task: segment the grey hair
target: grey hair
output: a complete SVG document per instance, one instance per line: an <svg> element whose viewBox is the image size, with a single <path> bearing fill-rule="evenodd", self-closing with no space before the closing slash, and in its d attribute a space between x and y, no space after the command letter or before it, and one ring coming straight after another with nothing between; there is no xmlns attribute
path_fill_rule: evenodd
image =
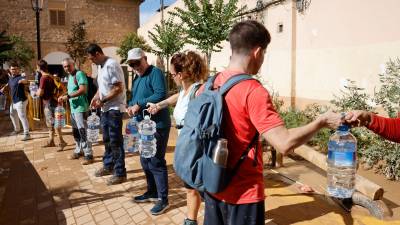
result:
<svg viewBox="0 0 400 225"><path fill-rule="evenodd" d="M62 61L62 63L67 62L69 64L75 64L74 60L72 58L68 57L69 58L64 58Z"/></svg>

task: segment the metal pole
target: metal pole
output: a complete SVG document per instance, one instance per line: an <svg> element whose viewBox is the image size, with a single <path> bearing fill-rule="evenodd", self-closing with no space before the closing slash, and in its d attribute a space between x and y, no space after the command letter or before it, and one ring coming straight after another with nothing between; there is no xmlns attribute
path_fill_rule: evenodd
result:
<svg viewBox="0 0 400 225"><path fill-rule="evenodd" d="M164 22L164 0L160 0L161 9L160 7L161 13L161 22L163 26Z"/></svg>
<svg viewBox="0 0 400 225"><path fill-rule="evenodd" d="M40 9L37 7L35 10L36 12L36 24L37 40L37 55L39 61L41 58L41 53L40 36ZM38 0L36 0L37 4L38 7L38 5Z"/></svg>

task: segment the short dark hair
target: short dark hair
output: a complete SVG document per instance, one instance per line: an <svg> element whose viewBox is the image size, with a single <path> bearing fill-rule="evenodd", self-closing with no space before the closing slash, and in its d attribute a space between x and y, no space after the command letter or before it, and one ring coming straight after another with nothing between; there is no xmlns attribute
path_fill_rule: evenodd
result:
<svg viewBox="0 0 400 225"><path fill-rule="evenodd" d="M252 20L248 20L236 23L231 30L229 36L229 41L231 46L232 52L236 53L247 54L253 49L257 47L261 47L262 49L266 49L271 40L271 37L267 29L260 23L256 21Z"/></svg>
<svg viewBox="0 0 400 225"><path fill-rule="evenodd" d="M47 61L46 61L42 59L40 59L37 64L40 70L44 72L48 72L48 65Z"/></svg>
<svg viewBox="0 0 400 225"><path fill-rule="evenodd" d="M14 61L13 61L11 62L10 63L10 67L19 67L19 66L18 62Z"/></svg>
<svg viewBox="0 0 400 225"><path fill-rule="evenodd" d="M91 55L95 55L96 53L97 52L103 54L104 54L101 47L99 45L92 43L91 44L90 43L86 49L86 53L90 54Z"/></svg>

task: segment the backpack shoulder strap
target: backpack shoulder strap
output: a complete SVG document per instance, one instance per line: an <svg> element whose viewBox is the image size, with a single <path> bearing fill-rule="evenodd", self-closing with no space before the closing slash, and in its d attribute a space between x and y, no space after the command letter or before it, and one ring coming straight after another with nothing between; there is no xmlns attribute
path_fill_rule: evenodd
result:
<svg viewBox="0 0 400 225"><path fill-rule="evenodd" d="M225 95L231 88L242 81L247 80L256 80L249 75L245 74L239 74L234 76L233 76L226 81L221 87L219 91L220 91L221 95Z"/></svg>
<svg viewBox="0 0 400 225"><path fill-rule="evenodd" d="M205 84L205 86L204 90L211 90L213 89L213 85L215 80L218 75L219 74L215 74L217 75L211 76L210 75Z"/></svg>
<svg viewBox="0 0 400 225"><path fill-rule="evenodd" d="M196 97L196 93L199 89L201 86L201 84L200 83L196 83L192 88L190 92L190 95L189 100L191 100L195 98Z"/></svg>

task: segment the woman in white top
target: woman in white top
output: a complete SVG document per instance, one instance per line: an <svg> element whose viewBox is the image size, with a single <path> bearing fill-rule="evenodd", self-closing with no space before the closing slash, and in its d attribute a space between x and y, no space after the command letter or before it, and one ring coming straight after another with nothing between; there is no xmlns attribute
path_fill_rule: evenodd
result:
<svg viewBox="0 0 400 225"><path fill-rule="evenodd" d="M183 53L176 53L171 59L170 74L177 85L181 87L180 91L167 99L157 103L148 103L150 113L155 114L161 109L170 106L175 105L173 115L176 123L176 127L178 130L178 136L184 123L184 118L187 111L189 101L194 98L201 82L206 79L207 73L207 67L200 55L192 51L188 51ZM184 184L187 191L187 206L188 208L187 217L184 222L184 225L197 225L197 216L201 201L201 197L197 191L188 185Z"/></svg>

